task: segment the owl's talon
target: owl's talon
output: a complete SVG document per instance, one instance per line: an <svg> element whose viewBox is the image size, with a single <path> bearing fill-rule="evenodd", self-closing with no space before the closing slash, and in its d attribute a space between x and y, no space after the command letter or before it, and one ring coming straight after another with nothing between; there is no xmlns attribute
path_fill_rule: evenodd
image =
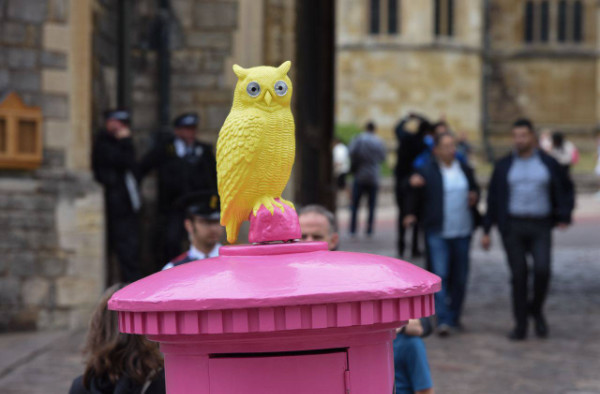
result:
<svg viewBox="0 0 600 394"><path fill-rule="evenodd" d="M263 198L262 198L254 205L253 209L253 213L255 217L256 217L259 210L260 210L261 206L264 206L271 214L272 216L274 213L274 209L273 204L278 204L273 198L265 197Z"/></svg>
<svg viewBox="0 0 600 394"><path fill-rule="evenodd" d="M274 199L273 198L272 204L278 207L281 211L283 214L285 211L285 209L283 205ZM273 212L272 213L273 215Z"/></svg>
<svg viewBox="0 0 600 394"><path fill-rule="evenodd" d="M290 201L284 199L280 197L281 198L279 198L282 203L286 205L295 210L295 208L294 204Z"/></svg>

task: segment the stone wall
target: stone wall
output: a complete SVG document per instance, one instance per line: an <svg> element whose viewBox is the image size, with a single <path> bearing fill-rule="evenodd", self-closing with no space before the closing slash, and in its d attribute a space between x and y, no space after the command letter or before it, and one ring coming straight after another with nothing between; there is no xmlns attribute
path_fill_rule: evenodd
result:
<svg viewBox="0 0 600 394"><path fill-rule="evenodd" d="M590 150L594 145L593 135L600 125L600 98L597 87L600 83L598 47L600 43L597 38L599 3L593 0L584 0L583 41L579 43L562 43L557 40L558 1L550 1L549 36L548 42L525 43L524 38L524 2L517 0L493 0L491 8L491 47L490 82L488 92L489 128L495 145L501 147L509 142L505 139L511 123L516 117L529 117L540 127L572 133L570 138L577 142L581 150Z"/></svg>
<svg viewBox="0 0 600 394"><path fill-rule="evenodd" d="M478 138L480 115L480 91L479 87L480 61L478 56L451 52L431 51L371 51L367 53L348 51L338 53L336 119L337 123L354 123L362 126L367 120L373 120L380 128L380 132L388 141L390 148L395 142L393 128L401 117L409 112L423 113L433 119L445 114L448 121L455 130L468 132L473 139Z"/></svg>
<svg viewBox="0 0 600 394"><path fill-rule="evenodd" d="M91 134L86 119L90 113L77 104L84 95L80 89L86 84L85 61L81 63L78 54L86 55L85 26L89 9L87 1L71 2L64 0L0 1L0 92L16 91L27 105L40 106L43 112L44 156L42 167L32 171L0 170L0 315L0 330L69 327L83 325L103 286L104 281L102 267L104 256L102 202L100 190L93 182L89 170L89 139Z"/></svg>
<svg viewBox="0 0 600 394"><path fill-rule="evenodd" d="M388 142L389 147L395 146L394 127L401 117L412 111L422 113L434 120L444 114L453 129L466 133L474 140L478 140L480 135L481 60L480 56L481 34L481 0L456 0L454 37L435 37L433 23L433 0L414 2L402 1L399 13L400 25L399 34L390 34L368 35L367 1L355 0L338 0L337 5L337 28L336 123L353 123L361 126L368 120L373 120L380 128L380 133Z"/></svg>

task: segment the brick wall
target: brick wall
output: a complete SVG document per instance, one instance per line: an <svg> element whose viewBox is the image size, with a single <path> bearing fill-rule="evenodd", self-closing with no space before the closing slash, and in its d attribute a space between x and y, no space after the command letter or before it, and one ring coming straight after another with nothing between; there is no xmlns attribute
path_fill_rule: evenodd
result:
<svg viewBox="0 0 600 394"><path fill-rule="evenodd" d="M70 19L71 6L69 0L0 0L0 93L16 91L28 105L40 106L43 112L44 156L42 167L33 171L14 171L0 170L0 288L0 330L69 327L80 326L86 323L88 314L103 286L103 233L102 200L100 190L94 183L84 161L83 169L71 159L79 153L87 154L88 146L72 145L77 138L71 121L76 114L73 109L73 68L77 66L71 57L73 49Z"/></svg>

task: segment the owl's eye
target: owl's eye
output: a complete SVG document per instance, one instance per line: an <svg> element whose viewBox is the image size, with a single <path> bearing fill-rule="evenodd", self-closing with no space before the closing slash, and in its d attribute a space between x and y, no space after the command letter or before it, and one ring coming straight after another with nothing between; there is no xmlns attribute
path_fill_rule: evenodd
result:
<svg viewBox="0 0 600 394"><path fill-rule="evenodd" d="M274 86L275 92L278 96L283 96L287 93L288 89L288 88L287 84L283 81L277 81Z"/></svg>
<svg viewBox="0 0 600 394"><path fill-rule="evenodd" d="M247 93L252 97L256 97L260 94L261 88L260 90L260 85L256 82L250 82L247 86Z"/></svg>

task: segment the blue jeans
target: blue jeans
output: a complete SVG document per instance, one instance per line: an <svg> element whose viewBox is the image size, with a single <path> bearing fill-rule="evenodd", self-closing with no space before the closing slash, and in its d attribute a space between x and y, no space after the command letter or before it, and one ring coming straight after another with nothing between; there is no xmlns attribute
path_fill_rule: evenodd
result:
<svg viewBox="0 0 600 394"><path fill-rule="evenodd" d="M377 192L378 186L370 184L362 184L355 181L354 182L352 194L351 217L351 223L350 234L356 234L357 218L361 197L366 193L368 197L368 207L369 211L367 229L367 234L371 235L373 231L374 213L375 209Z"/></svg>
<svg viewBox="0 0 600 394"><path fill-rule="evenodd" d="M442 288L435 296L436 313L438 320L438 325L445 324L456 328L460 323L460 317L464 301L469 268L469 256L471 236L452 238L443 238L440 233L436 232L426 231L426 239L433 273L441 277L442 281Z"/></svg>

